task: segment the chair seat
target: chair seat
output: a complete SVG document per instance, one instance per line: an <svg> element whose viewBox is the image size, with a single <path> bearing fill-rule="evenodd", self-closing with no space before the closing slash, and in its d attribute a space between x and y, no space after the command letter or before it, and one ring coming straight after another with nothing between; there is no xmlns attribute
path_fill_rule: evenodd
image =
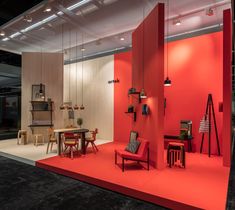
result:
<svg viewBox="0 0 235 210"><path fill-rule="evenodd" d="M124 150L115 150L116 153L120 156L127 159L138 160L143 160L143 162L146 158L141 156L138 154L134 154Z"/></svg>
<svg viewBox="0 0 235 210"><path fill-rule="evenodd" d="M70 146L75 145L78 143L78 142L74 140L67 140L63 143L66 145L72 145Z"/></svg>
<svg viewBox="0 0 235 210"><path fill-rule="evenodd" d="M86 138L85 141L89 141L90 142L95 141L95 139L91 138Z"/></svg>
<svg viewBox="0 0 235 210"><path fill-rule="evenodd" d="M52 142L57 142L57 139L55 138L50 138L49 141Z"/></svg>

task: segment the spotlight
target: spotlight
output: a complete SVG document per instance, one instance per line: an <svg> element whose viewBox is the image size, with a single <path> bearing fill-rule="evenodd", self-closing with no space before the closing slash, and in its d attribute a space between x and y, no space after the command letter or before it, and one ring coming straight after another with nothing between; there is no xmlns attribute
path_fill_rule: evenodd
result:
<svg viewBox="0 0 235 210"><path fill-rule="evenodd" d="M122 37L121 36L120 41L124 41L125 39L126 38Z"/></svg>
<svg viewBox="0 0 235 210"><path fill-rule="evenodd" d="M5 32L3 31L1 31L0 34L0 36L5 36Z"/></svg>
<svg viewBox="0 0 235 210"><path fill-rule="evenodd" d="M164 82L164 86L169 86L167 87L171 86L171 81L168 76Z"/></svg>
<svg viewBox="0 0 235 210"><path fill-rule="evenodd" d="M212 8L208 8L207 10L206 8L206 15L209 16L213 16L214 14L214 10Z"/></svg>
<svg viewBox="0 0 235 210"><path fill-rule="evenodd" d="M180 24L181 26L181 21L178 17L177 19L173 20L173 25L179 26Z"/></svg>
<svg viewBox="0 0 235 210"><path fill-rule="evenodd" d="M23 19L25 21L30 22L28 23L32 22L32 17L29 15L25 15Z"/></svg>
<svg viewBox="0 0 235 210"><path fill-rule="evenodd" d="M47 5L44 10L44 12L51 12L52 8L48 5Z"/></svg>

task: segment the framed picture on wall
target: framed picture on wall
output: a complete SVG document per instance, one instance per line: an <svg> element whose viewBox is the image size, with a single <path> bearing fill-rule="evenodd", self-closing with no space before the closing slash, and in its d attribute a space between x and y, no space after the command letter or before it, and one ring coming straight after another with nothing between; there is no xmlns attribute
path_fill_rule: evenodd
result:
<svg viewBox="0 0 235 210"><path fill-rule="evenodd" d="M32 95L31 100L34 101L45 101L45 85L41 84L37 85L32 85Z"/></svg>

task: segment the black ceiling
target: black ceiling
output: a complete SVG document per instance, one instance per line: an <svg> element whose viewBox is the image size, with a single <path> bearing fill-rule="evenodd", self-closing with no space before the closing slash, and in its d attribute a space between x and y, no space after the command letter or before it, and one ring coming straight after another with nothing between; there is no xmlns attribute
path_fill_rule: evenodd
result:
<svg viewBox="0 0 235 210"><path fill-rule="evenodd" d="M34 6L43 1L44 0L0 0L0 26L9 21L15 17L21 14Z"/></svg>

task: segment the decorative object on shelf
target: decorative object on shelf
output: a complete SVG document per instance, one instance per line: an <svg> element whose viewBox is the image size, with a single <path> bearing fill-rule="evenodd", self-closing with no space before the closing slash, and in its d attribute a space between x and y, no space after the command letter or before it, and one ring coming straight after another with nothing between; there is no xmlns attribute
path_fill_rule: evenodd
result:
<svg viewBox="0 0 235 210"><path fill-rule="evenodd" d="M164 82L164 86L168 87L172 85L170 84L172 84L170 79L169 78L168 74L169 66L169 48L168 44L169 45L167 40L166 38L167 44L166 42L167 48L167 58L166 62L167 66L167 76ZM167 19L168 17L167 26L167 37L169 34L169 0L167 0Z"/></svg>
<svg viewBox="0 0 235 210"><path fill-rule="evenodd" d="M202 132L202 139L200 149L200 153L202 153L203 144L204 140L204 134L208 132L208 151L208 155L210 158L211 150L211 126L212 124L211 119L212 121L211 117L213 117L214 126L216 137L217 145L218 155L220 155L220 149L218 133L217 128L215 114L213 101L212 96L212 94L208 94L208 96L206 108L206 112L204 116L204 122L206 123L205 126L207 127L202 128L200 125L201 132L203 129L206 131ZM209 120L208 121L208 122L205 121Z"/></svg>
<svg viewBox="0 0 235 210"><path fill-rule="evenodd" d="M119 83L120 82L118 78L115 80L110 80L109 79L108 84L115 83Z"/></svg>
<svg viewBox="0 0 235 210"><path fill-rule="evenodd" d="M31 100L34 101L44 101L45 99L45 85L41 84L37 85L32 85L32 93ZM43 98L41 94L40 96L40 91L42 95L43 94L44 97Z"/></svg>
<svg viewBox="0 0 235 210"><path fill-rule="evenodd" d="M148 115L149 113L149 108L147 104L143 104L142 107L142 115Z"/></svg>
<svg viewBox="0 0 235 210"><path fill-rule="evenodd" d="M82 105L80 106L80 110L84 110L85 108L83 104L83 74L84 60L83 62L84 58L84 50L81 50L82 54ZM82 47L84 45L83 34L82 35Z"/></svg>
<svg viewBox="0 0 235 210"><path fill-rule="evenodd" d="M134 112L134 106L133 105L129 105L128 107L128 111L129 113Z"/></svg>
<svg viewBox="0 0 235 210"><path fill-rule="evenodd" d="M133 88L131 88L128 90L128 94L131 94L136 93L136 89L132 87Z"/></svg>
<svg viewBox="0 0 235 210"><path fill-rule="evenodd" d="M80 128L81 128L81 127L83 123L83 119L81 118L77 118L77 123Z"/></svg>
<svg viewBox="0 0 235 210"><path fill-rule="evenodd" d="M143 38L142 43L142 47L143 45L142 50L142 55L143 53L142 62L142 87L139 97L142 99L146 99L147 97L147 96L144 89L144 70L145 66L143 65L145 65L144 58L145 60L144 45L144 41L145 37L144 35L145 31L144 33L145 25L145 19L144 21L145 15L145 5L143 8L143 28L142 32L143 30L142 40Z"/></svg>
<svg viewBox="0 0 235 210"><path fill-rule="evenodd" d="M78 110L79 108L77 104L77 87L78 75L77 77L78 67L77 69L78 62L76 62L76 92L75 90L76 96L76 103L73 108L74 110ZM77 30L76 32L76 59L78 56L78 51L77 36Z"/></svg>

